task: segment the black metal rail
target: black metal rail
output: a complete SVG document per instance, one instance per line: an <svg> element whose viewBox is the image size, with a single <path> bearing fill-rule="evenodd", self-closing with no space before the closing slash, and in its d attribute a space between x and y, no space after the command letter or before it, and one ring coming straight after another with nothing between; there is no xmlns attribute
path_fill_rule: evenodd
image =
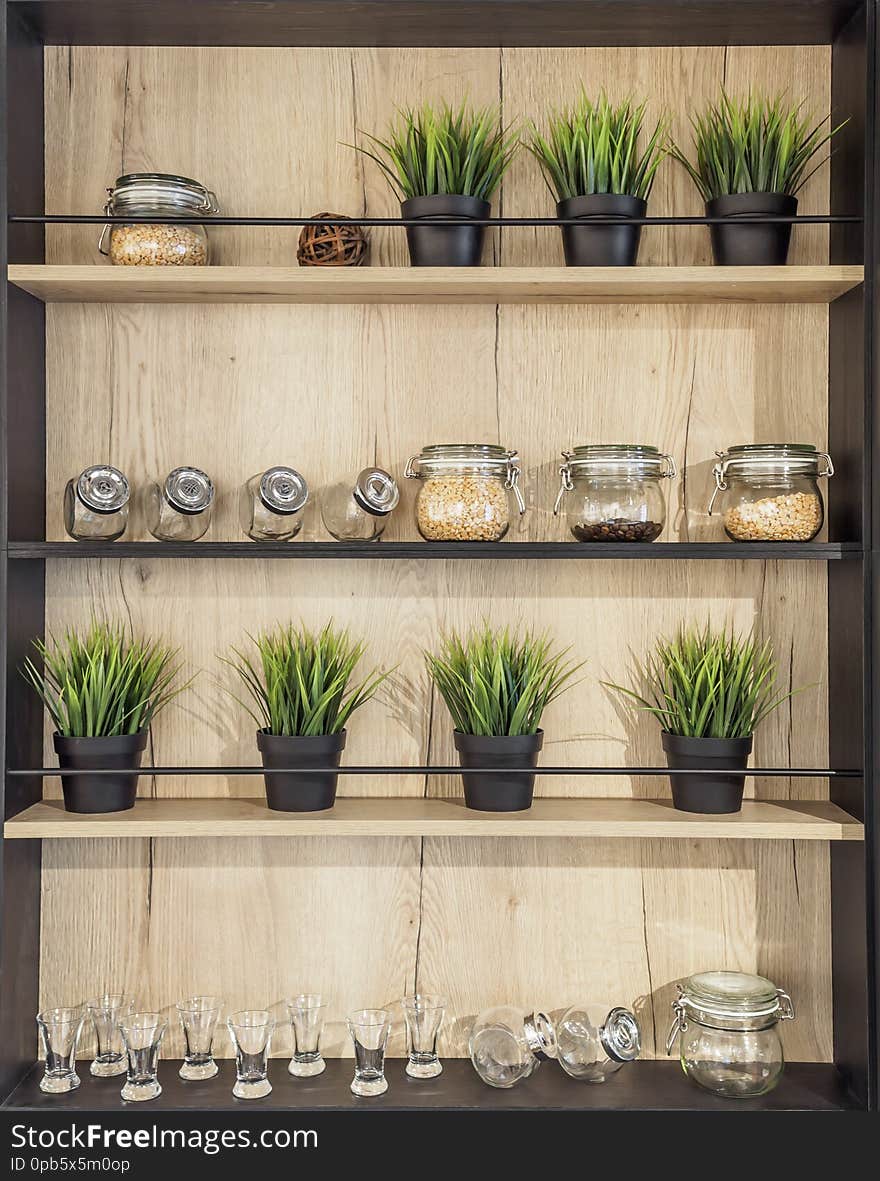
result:
<svg viewBox="0 0 880 1181"><path fill-rule="evenodd" d="M358 776L379 775L424 775L457 776L470 770L492 775L510 775L512 769L508 767L466 768L455 766L407 765L278 767L220 765L216 766L174 766L100 769L18 768L7 769L6 775L10 777L43 777L96 775L107 776L125 774L143 777L181 775L201 776L222 775L306 774L333 773ZM723 775L757 777L810 778L860 778L863 773L857 769L815 768L759 768L720 770L697 768L674 769L674 775ZM581 776L667 776L673 773L669 767L539 767L534 768L534 774L548 776L576 775Z"/></svg>
<svg viewBox="0 0 880 1181"><path fill-rule="evenodd" d="M433 226L460 226L463 219L451 217L407 218L357 216L324 218L310 217L237 217L207 214L192 216L132 216L45 214L41 215L8 215L9 224L72 224L101 225L163 224L204 225L210 227L293 227L333 225L348 222L365 227L408 227L425 226L426 222ZM631 217L604 215L590 219L591 223L640 225L645 226L677 226L730 224L730 217L689 216ZM488 227L551 227L584 225L583 218L533 217L467 218L467 224ZM792 216L755 214L748 217L749 224L861 224L862 217L854 215L808 215Z"/></svg>

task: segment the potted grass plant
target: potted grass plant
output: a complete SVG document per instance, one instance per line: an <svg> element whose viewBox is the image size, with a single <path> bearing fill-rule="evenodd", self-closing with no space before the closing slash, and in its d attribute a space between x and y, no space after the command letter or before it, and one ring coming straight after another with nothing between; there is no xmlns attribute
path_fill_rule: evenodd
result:
<svg viewBox="0 0 880 1181"><path fill-rule="evenodd" d="M366 135L373 148L356 147L378 164L401 202L401 217L424 220L427 224L407 227L407 239L412 266L476 266L480 264L486 227L468 223L490 217L491 199L517 151L519 142L519 133L501 126L499 108L490 106L474 109L465 102L455 108L445 103L437 107L425 103L420 109L402 109L390 125L386 139ZM451 226L430 226L431 218L455 218L462 223Z"/></svg>
<svg viewBox="0 0 880 1181"><path fill-rule="evenodd" d="M642 135L646 103L634 104L630 99L613 106L604 91L595 102L583 92L573 108L550 112L546 135L533 124L526 146L537 160L548 186L557 199L557 217L583 219L584 225L561 226L565 260L567 266L631 266L636 264L642 225L601 224L602 217L644 218L655 175L668 150L665 118L660 118L645 142Z"/></svg>
<svg viewBox="0 0 880 1181"><path fill-rule="evenodd" d="M135 637L121 624L95 621L82 636L70 628L60 640L32 641L38 659L26 659L21 672L42 701L54 725L53 741L62 771L61 779L66 811L78 813L103 813L131 809L135 803L138 777L125 771L140 766L152 721L187 685L175 686L179 669L176 651L157 641ZM119 774L64 776L64 769L82 771L121 769Z"/></svg>
<svg viewBox="0 0 880 1181"><path fill-rule="evenodd" d="M555 653L548 637L526 632L519 634L484 626L462 638L454 632L442 637L439 654L425 653L429 674L445 702L454 722L454 739L461 765L469 770L462 776L466 806L483 811L516 811L528 809L532 802L536 768L544 737L539 725L544 710L565 689L580 666L566 660L568 649ZM511 768L510 774L480 774L480 767Z"/></svg>
<svg viewBox="0 0 880 1181"><path fill-rule="evenodd" d="M717 265L785 265L788 256L792 223L748 224L756 216L797 216L797 193L825 159L813 164L815 157L844 124L825 129L826 119L816 123L803 112L803 105L790 102L782 94L772 98L753 92L744 99L731 98L722 87L720 97L703 112L692 117L694 161L690 160L681 147L674 144L670 153L686 168L705 202L706 215L730 220L709 226L714 260Z"/></svg>
<svg viewBox="0 0 880 1181"><path fill-rule="evenodd" d="M608 683L608 687L624 695L639 709L652 713L662 725L661 739L668 766L674 770L690 769L704 774L670 775L674 807L681 811L709 814L735 813L741 810L745 776L716 773L746 770L756 727L793 693L776 689L776 665L770 641L759 642L752 633L740 637L731 630L715 631L708 625L700 629L680 628L672 640L660 639L654 651L637 670L635 689Z"/></svg>
<svg viewBox="0 0 880 1181"><path fill-rule="evenodd" d="M258 725L257 742L266 771L265 782L269 809L281 811L315 811L331 808L335 801L338 771L299 771L295 768L339 767L346 740L346 724L354 712L371 699L388 674L374 671L358 683L352 685L353 673L366 648L330 622L318 633L291 624L250 637L257 652L254 658L234 648L226 662L240 678L253 704L241 703Z"/></svg>

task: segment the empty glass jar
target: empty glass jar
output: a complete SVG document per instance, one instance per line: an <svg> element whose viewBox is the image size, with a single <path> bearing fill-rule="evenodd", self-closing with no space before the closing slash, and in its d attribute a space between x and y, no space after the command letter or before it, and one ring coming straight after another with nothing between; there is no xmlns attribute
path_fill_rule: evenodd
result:
<svg viewBox="0 0 880 1181"><path fill-rule="evenodd" d="M708 510L711 516L718 496L722 494L724 530L733 541L810 541L820 532L824 521L824 504L817 480L835 474L830 456L811 445L783 443L773 444L739 445L717 453L718 461L713 468L715 484Z"/></svg>
<svg viewBox="0 0 880 1181"><path fill-rule="evenodd" d="M41 1091L51 1094L61 1094L69 1092L80 1086L80 1080L76 1071L77 1049L86 1011L81 1005L71 1007L57 1007L43 1010L37 1016L41 1053L44 1065L44 1072L39 1085Z"/></svg>
<svg viewBox="0 0 880 1181"><path fill-rule="evenodd" d="M560 468L561 484L553 514L558 514L563 501L567 496L566 518L568 526L575 540L587 542L652 542L662 533L666 519L666 501L662 481L677 475L674 459L651 445L580 445L571 452L563 452L565 462Z"/></svg>
<svg viewBox="0 0 880 1181"><path fill-rule="evenodd" d="M534 1073L541 1061L557 1055L556 1035L553 1024L546 1014L536 1011L526 1016L513 1006L498 1006L486 1010L479 1014L472 1029L469 1041L469 1052L473 1066L482 1080L489 1085L498 1088L510 1088Z"/></svg>
<svg viewBox="0 0 880 1181"><path fill-rule="evenodd" d="M511 522L513 500L520 515L525 514L525 505L519 485L520 463L517 452L492 444L443 444L424 447L418 456L410 457L405 472L406 477L423 480L416 499L417 528L423 539L445 541L499 541L507 534Z"/></svg>
<svg viewBox="0 0 880 1181"><path fill-rule="evenodd" d="M355 478L342 481L328 488L321 497L321 510L324 526L335 539L341 541L371 541L380 538L389 517L399 501L399 488L392 476L381 468L365 468Z"/></svg>
<svg viewBox="0 0 880 1181"><path fill-rule="evenodd" d="M197 224L131 224L105 225L97 247L116 265L143 266L205 266L209 260L208 238L204 226ZM108 188L104 212L110 216L155 217L159 216L182 217L219 213L216 196L198 181L172 174L138 173L118 177L114 188Z"/></svg>
<svg viewBox="0 0 880 1181"><path fill-rule="evenodd" d="M635 1060L639 1055L641 1047L641 1033L635 1014L622 1007L616 1007L607 1012L604 1007L591 1004L578 1004L569 1008L556 1024L557 1054L560 1064L568 1075L579 1080L594 1083L604 1082L625 1063Z"/></svg>
<svg viewBox="0 0 880 1181"><path fill-rule="evenodd" d="M146 516L148 529L159 541L195 541L202 537L209 528L214 498L214 486L208 475L199 469L192 467L179 467L170 472L162 485L155 482L148 486L146 498Z"/></svg>
<svg viewBox="0 0 880 1181"><path fill-rule="evenodd" d="M275 466L250 478L242 489L240 501L240 520L243 531L254 541L282 542L290 540L300 532L303 521L302 512L309 498L309 492L306 481L297 470L285 466Z"/></svg>
<svg viewBox="0 0 880 1181"><path fill-rule="evenodd" d="M788 995L768 980L759 976L729 971L711 971L694 975L676 985L679 996L671 1003L675 1015L667 1041L667 1053L671 1053L677 1039L682 1070L691 1080L705 1089L726 1097L745 1098L766 1094L777 1084L784 1068L784 1053L777 1026L779 1021L794 1018L794 1008Z"/></svg>
<svg viewBox="0 0 880 1181"><path fill-rule="evenodd" d="M63 511L65 529L72 538L83 541L112 541L123 535L127 525L129 512L130 486L124 473L109 465L95 465L87 468L77 477L68 481L65 489Z"/></svg>

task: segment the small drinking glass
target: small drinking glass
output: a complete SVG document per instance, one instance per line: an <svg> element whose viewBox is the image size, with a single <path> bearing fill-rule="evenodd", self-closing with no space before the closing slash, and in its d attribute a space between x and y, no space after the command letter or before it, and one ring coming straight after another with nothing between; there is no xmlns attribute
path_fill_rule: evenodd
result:
<svg viewBox="0 0 880 1181"><path fill-rule="evenodd" d="M124 994L111 994L107 993L87 1001L87 1009L94 1025L97 1042L96 1055L90 1067L90 1074L99 1077L112 1077L127 1073L127 1056L119 1029L119 1021L135 1012L135 1002Z"/></svg>
<svg viewBox="0 0 880 1181"><path fill-rule="evenodd" d="M146 1101L157 1097L163 1092L157 1078L159 1051L167 1026L167 1019L157 1012L137 1012L123 1017L118 1024L127 1053L128 1064L126 1082L121 1091L122 1099L133 1102Z"/></svg>
<svg viewBox="0 0 880 1181"><path fill-rule="evenodd" d="M355 1064L355 1074L350 1089L357 1096L377 1096L387 1092L388 1086L384 1073L385 1051L391 1025L389 1012L379 1009L367 1009L354 1012L348 1017L348 1028L354 1044Z"/></svg>
<svg viewBox="0 0 880 1181"><path fill-rule="evenodd" d="M227 1024L236 1052L236 1082L232 1092L235 1097L243 1099L256 1099L269 1095L273 1089L268 1079L268 1060L271 1037L274 1031L275 1022L270 1013L264 1010L244 1010L232 1014L228 1019Z"/></svg>
<svg viewBox="0 0 880 1181"><path fill-rule="evenodd" d="M408 1058L406 1074L414 1078L424 1079L436 1077L443 1069L436 1050L438 1035L445 1011L446 999L440 996L415 994L403 998L401 1003L404 1011L407 1033Z"/></svg>
<svg viewBox="0 0 880 1181"><path fill-rule="evenodd" d="M320 1051L320 1041L326 1009L326 1004L320 995L312 994L300 994L286 1002L293 1032L294 1050L288 1069L290 1075L302 1078L313 1077L323 1073L326 1065Z"/></svg>
<svg viewBox="0 0 880 1181"><path fill-rule="evenodd" d="M80 1086L80 1080L76 1072L76 1057L78 1044L85 1016L85 1009L81 1006L51 1008L41 1011L36 1018L40 1035L41 1053L46 1068L39 1085L41 1091L51 1094L61 1094L69 1092Z"/></svg>
<svg viewBox="0 0 880 1181"><path fill-rule="evenodd" d="M206 1080L215 1076L220 1070L212 1055L213 1042L216 1026L223 1003L221 998L213 996L194 996L178 1002L176 1006L185 1039L185 1056L179 1071L179 1078L190 1081Z"/></svg>

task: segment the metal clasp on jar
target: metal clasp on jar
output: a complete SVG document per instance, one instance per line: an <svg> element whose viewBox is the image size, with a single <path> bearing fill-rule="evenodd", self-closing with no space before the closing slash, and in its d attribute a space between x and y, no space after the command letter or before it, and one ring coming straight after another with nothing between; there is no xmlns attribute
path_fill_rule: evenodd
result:
<svg viewBox="0 0 880 1181"><path fill-rule="evenodd" d="M671 1003L674 1015L672 1024L666 1039L666 1052L667 1056L671 1055L676 1039L688 1029L685 1004L682 998L682 991L681 984L676 984L680 995Z"/></svg>
<svg viewBox="0 0 880 1181"><path fill-rule="evenodd" d="M507 474L505 482L505 487L512 491L516 500L520 516L524 515L526 511L526 505L519 484L520 470L518 452L511 452L508 457L507 466Z"/></svg>

